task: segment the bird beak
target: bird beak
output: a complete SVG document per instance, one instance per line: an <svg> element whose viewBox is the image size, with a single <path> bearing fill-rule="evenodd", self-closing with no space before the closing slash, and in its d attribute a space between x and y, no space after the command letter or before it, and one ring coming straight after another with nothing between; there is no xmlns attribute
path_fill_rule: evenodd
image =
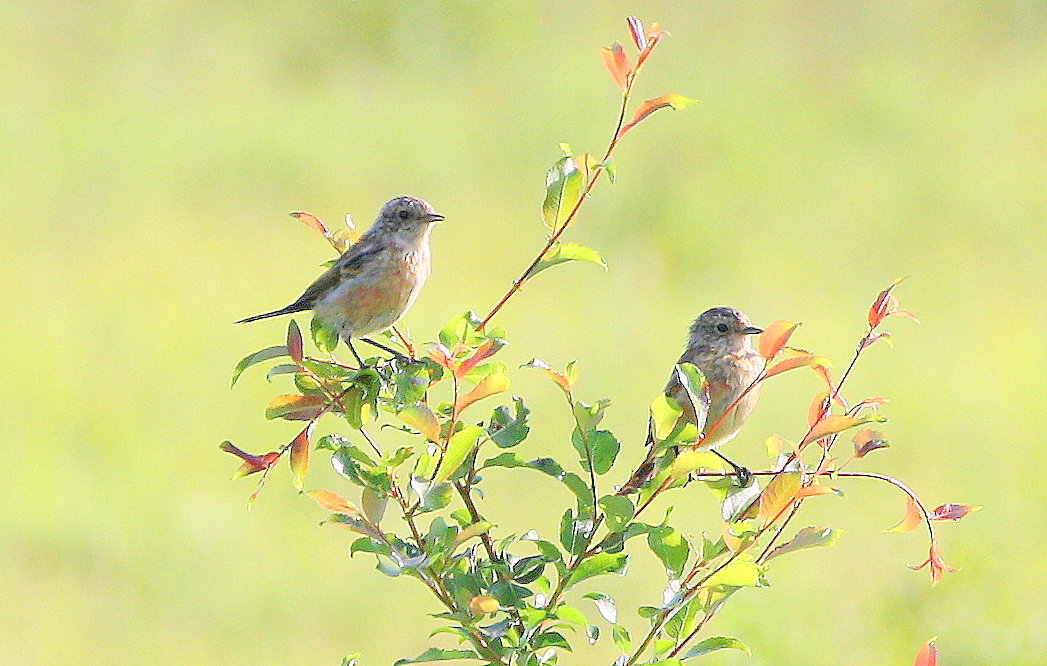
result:
<svg viewBox="0 0 1047 666"><path fill-rule="evenodd" d="M434 223L442 221L446 218L439 214L434 214L428 215L427 220L430 223Z"/></svg>
<svg viewBox="0 0 1047 666"><path fill-rule="evenodd" d="M763 332L763 330L757 327L749 326L742 330L743 335L750 335L759 334Z"/></svg>

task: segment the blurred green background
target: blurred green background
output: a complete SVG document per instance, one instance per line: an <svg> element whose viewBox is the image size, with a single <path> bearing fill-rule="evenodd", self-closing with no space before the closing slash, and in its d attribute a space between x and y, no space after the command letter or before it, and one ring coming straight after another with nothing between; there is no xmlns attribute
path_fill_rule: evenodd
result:
<svg viewBox="0 0 1047 666"><path fill-rule="evenodd" d="M628 136L618 155L618 185L601 184L569 238L600 249L611 270L571 265L538 277L499 317L512 339L502 358L515 365L536 355L557 366L577 357L582 371L578 397L615 401L606 422L626 444L626 462L638 461L646 409L677 355L692 317L709 306L731 304L761 321L803 320L796 342L845 364L875 294L897 276L911 276L897 294L924 322L890 321L898 348L872 347L847 392L851 398L888 394L890 447L864 464L907 480L931 505L953 500L987 507L958 525L941 524L944 556L962 571L935 588L903 566L925 558L924 534L882 535L904 512L900 494L874 482L840 482L848 496L813 501L796 524L832 524L847 532L836 547L780 559L771 571L772 588L745 591L711 624L710 633L740 636L755 652L715 655L709 664L893 664L910 662L920 642L936 634L946 664L1034 664L1047 652L1044 398L1047 16L1043 2L529 3L308 2L42 3L15 0L0 4L0 211L0 279L6 304L0 390L0 662L7 664L336 664L345 653L361 650L369 665L422 651L437 609L417 584L376 574L368 557L346 558L350 534L316 525L323 513L291 490L283 467L249 513L250 481L228 482L237 461L216 448L225 437L258 453L286 442L298 426L262 419L263 405L284 387L254 369L230 392L230 369L244 354L281 341L285 320L233 327L234 319L287 303L316 275L330 248L286 213L306 209L334 223L348 210L363 227L391 196L408 193L426 198L449 218L434 233L435 274L406 322L419 340L429 340L452 314L489 308L539 247L544 173L565 140L578 150L602 151L613 125L618 93L600 64L597 47L628 38L624 18L632 13L672 31L637 83L638 99L676 91L702 100L691 110L659 113ZM726 451L752 467L768 464L760 442L770 434L801 435L816 379L799 371L769 384L755 416ZM486 505L505 531L554 525L548 506L570 498L544 478L492 473ZM546 379L520 370L513 385L536 411L525 453L570 456L561 395ZM627 583L610 581L622 605L657 602L665 580L649 555L638 555ZM698 489L688 496L690 534L717 529L713 496ZM564 663L610 663L614 654L606 645ZM317 463L309 483L342 490L334 474Z"/></svg>

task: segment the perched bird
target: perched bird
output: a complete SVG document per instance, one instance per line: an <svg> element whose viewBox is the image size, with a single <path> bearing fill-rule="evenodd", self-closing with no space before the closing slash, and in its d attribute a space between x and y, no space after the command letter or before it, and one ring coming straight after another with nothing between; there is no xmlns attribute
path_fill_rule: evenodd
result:
<svg viewBox="0 0 1047 666"><path fill-rule="evenodd" d="M362 339L393 354L397 352L363 337L388 328L399 320L413 303L430 273L430 256L429 239L433 223L443 220L425 200L403 195L385 204L370 229L323 274L312 283L297 300L284 308L242 319L236 323L244 323L275 316L310 310L321 320L335 326L362 367L363 362L352 343L353 338Z"/></svg>
<svg viewBox="0 0 1047 666"><path fill-rule="evenodd" d="M694 364L706 377L705 391L692 401L675 367L664 390L665 395L677 402L683 411L677 422L677 428L689 422L705 435L699 448L712 449L735 469L740 484L745 485L749 476L749 471L736 465L713 449L735 437L755 406L758 397L759 385L744 393L763 371L764 360L752 347L749 336L761 333L761 329L754 327L744 313L729 307L715 307L700 314L691 326L687 347L677 362ZM652 424L649 429L647 442L650 450L647 457L621 491L622 494L636 490L653 475L657 453Z"/></svg>

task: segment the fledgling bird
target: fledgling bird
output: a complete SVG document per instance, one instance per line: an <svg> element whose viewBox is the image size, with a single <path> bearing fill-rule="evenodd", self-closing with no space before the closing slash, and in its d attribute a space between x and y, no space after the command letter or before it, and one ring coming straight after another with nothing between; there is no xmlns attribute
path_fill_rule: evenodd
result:
<svg viewBox="0 0 1047 666"><path fill-rule="evenodd" d="M752 347L749 336L761 333L761 329L754 327L744 313L729 307L715 307L704 312L696 318L691 327L687 347L676 363L692 363L706 376L706 390L692 402L674 367L664 391L666 396L676 401L683 411L677 422L678 426L692 422L705 437L700 448L713 450L735 468L740 484L744 485L748 478L748 472L716 452L715 448L735 437L755 406L759 391L759 384L740 397L757 378L763 369L765 361ZM653 427L649 427L648 440L649 452L647 457L619 494L635 491L653 475L656 456Z"/></svg>
<svg viewBox="0 0 1047 666"><path fill-rule="evenodd" d="M313 282L296 301L283 308L243 319L236 323L244 323L275 316L311 310L322 320L336 327L361 366L363 362L352 343L352 339L362 339L389 352L396 352L363 337L387 329L401 318L414 302L430 273L430 256L429 239L433 224L444 219L425 200L403 195L386 203L373 224L357 243L344 252L328 270Z"/></svg>

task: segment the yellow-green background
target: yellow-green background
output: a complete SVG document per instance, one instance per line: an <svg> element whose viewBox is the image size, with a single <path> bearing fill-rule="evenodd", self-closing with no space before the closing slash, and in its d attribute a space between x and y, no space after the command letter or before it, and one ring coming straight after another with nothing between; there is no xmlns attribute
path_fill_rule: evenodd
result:
<svg viewBox="0 0 1047 666"><path fill-rule="evenodd" d="M244 354L280 341L285 320L234 328L232 320L288 302L316 273L330 248L285 213L306 209L334 222L349 210L364 227L384 200L406 192L429 199L448 219L434 232L434 276L406 321L420 340L432 339L442 322L465 309L487 310L539 246L544 172L565 140L578 150L603 150L618 99L595 50L626 35L626 14L659 21L671 31L637 84L639 99L676 91L702 100L694 109L651 117L620 146L617 186L601 183L569 238L600 249L611 270L571 265L539 277L499 317L512 338L502 360L580 361L579 397L615 401L607 421L625 444L624 462L637 461L646 412L697 311L726 303L746 310L757 323L786 318L805 322L795 341L845 364L875 293L897 276L912 276L897 294L924 322L890 321L898 348L873 347L848 388L850 398L887 394L891 446L862 465L903 477L933 505L950 500L986 506L962 523L940 525L945 557L963 570L935 588L904 567L925 557L924 534L882 535L904 511L900 494L874 482L841 482L848 496L812 501L797 524L831 524L846 529L838 546L780 559L771 570L772 587L740 593L708 630L741 637L755 652L711 656L707 664L908 663L920 642L935 634L948 664L1034 664L1047 652L1044 563L1044 280L1047 153L1047 11L1040 2L840 2L556 3L273 2L5 3L0 7L0 274L5 310L0 340L0 662L7 664L332 664L357 649L371 665L422 651L437 608L413 581L382 577L367 556L347 559L348 532L316 526L323 513L293 492L282 467L251 513L245 508L252 481L227 481L237 462L216 448L225 437L257 453L286 442L298 426L262 419L265 402L286 387L254 369L230 392L230 368ZM486 508L505 532L537 525L548 535L569 495L541 475L491 473ZM768 464L760 442L772 432L798 437L817 382L800 372L775 381L730 453L752 467ZM522 453L570 456L562 398L544 378L519 370L514 386L535 410L534 429ZM626 583L609 579L635 636L642 625L628 607L659 600L664 580L649 554L640 554ZM711 495L695 488L675 516L689 533L717 529ZM603 647L563 658L566 664L609 663L614 653ZM309 484L345 490L326 466L317 464Z"/></svg>

